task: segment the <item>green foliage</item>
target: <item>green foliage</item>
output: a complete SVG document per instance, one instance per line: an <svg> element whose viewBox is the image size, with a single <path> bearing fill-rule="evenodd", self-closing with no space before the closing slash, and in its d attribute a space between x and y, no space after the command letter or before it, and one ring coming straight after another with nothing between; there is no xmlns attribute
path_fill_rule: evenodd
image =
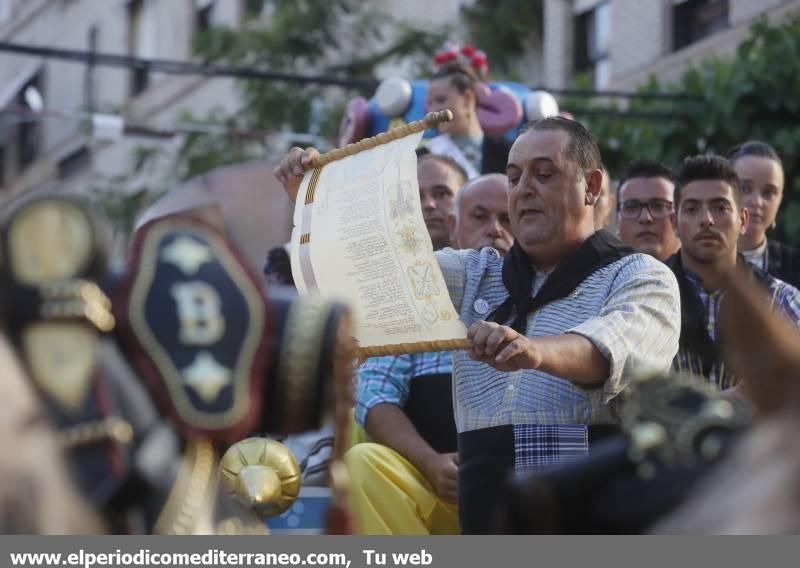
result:
<svg viewBox="0 0 800 568"><path fill-rule="evenodd" d="M541 40L543 33L543 0L477 0L471 5L465 5L461 9L463 19L469 33L470 39L476 47L486 52L493 75L506 80L519 79L516 69L521 55L535 43Z"/></svg>
<svg viewBox="0 0 800 568"><path fill-rule="evenodd" d="M165 168L159 159L160 153L158 148L141 146L134 149L129 171L120 175L95 180L94 184L88 189L94 205L105 215L114 233L114 237L125 243L131 233L139 213L167 191L176 177L174 169L170 167Z"/></svg>
<svg viewBox="0 0 800 568"><path fill-rule="evenodd" d="M415 28L392 20L369 3L358 0L248 0L246 7L249 14L267 14L248 17L239 30L217 27L195 35L192 49L203 61L248 66L273 72L373 79L378 66L400 58L427 61L447 36L448 30L428 30ZM300 86L291 83L244 79L240 84L244 104L238 113L231 117L215 110L204 117L182 116L182 125L194 124L199 127L182 138L182 146L176 155L169 156L165 175L153 176L154 163L164 162L156 151L138 150L132 168L124 175L97 181L93 194L120 234L131 229L138 213L165 191L180 181L206 172L220 166L239 162L264 155L263 140L239 137L230 132L288 130L331 138L337 133L346 101L357 94L369 96L373 93L316 85Z"/></svg>
<svg viewBox="0 0 800 568"><path fill-rule="evenodd" d="M370 3L353 0L264 0L270 17L246 22L242 29L214 28L195 36L193 44L195 53L205 60L251 66L277 72L326 75L360 79L374 79L377 66L401 58L428 58L446 37L446 30L434 31L416 28L394 21ZM241 82L244 105L243 117L251 128L288 128L299 133L319 128L319 134L331 137L337 132L340 113L334 122L326 118L327 111L339 111L346 100L356 94L369 96L373 93L322 87L318 85L299 86L291 83L249 80ZM314 99L322 101L324 109L317 124L312 123L311 105Z"/></svg>
<svg viewBox="0 0 800 568"><path fill-rule="evenodd" d="M155 196L151 194L145 189L138 189L131 192L107 187L96 187L91 194L94 204L104 215L109 222L117 238L126 239L132 233L137 215L155 200Z"/></svg>
<svg viewBox="0 0 800 568"><path fill-rule="evenodd" d="M586 122L601 143L604 158L613 175L619 176L626 163L638 158L656 159L676 168L685 156L705 152L724 154L734 145L749 139L759 139L771 143L783 157L787 181L786 194L778 223L782 234L777 236L795 243L800 241L800 162L797 158L800 148L800 63L800 17L794 16L773 27L763 17L752 25L750 36L739 46L735 56L729 60L711 58L688 70L677 84L662 85L653 78L638 90L643 93L683 93L702 97L703 102L633 100L625 111L632 112L660 113L665 116L659 120L598 116L593 113L581 113L580 107L587 108L576 101L563 101L561 106ZM610 105L594 105L590 110L614 110Z"/></svg>
<svg viewBox="0 0 800 568"><path fill-rule="evenodd" d="M226 115L221 110L214 110L199 121L187 112L182 115L180 123L190 132L184 136L178 155L178 177L182 179L192 178L224 165L246 161L263 155L263 143L251 137L236 136L235 132L244 130L240 120Z"/></svg>

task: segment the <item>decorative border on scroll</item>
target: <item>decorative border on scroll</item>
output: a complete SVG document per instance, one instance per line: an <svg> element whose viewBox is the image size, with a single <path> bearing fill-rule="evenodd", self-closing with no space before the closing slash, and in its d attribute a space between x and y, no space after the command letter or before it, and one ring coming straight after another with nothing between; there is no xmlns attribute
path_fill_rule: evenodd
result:
<svg viewBox="0 0 800 568"><path fill-rule="evenodd" d="M308 205L314 202L318 181L322 172L322 168L316 168L313 173L308 185L305 201L305 205Z"/></svg>

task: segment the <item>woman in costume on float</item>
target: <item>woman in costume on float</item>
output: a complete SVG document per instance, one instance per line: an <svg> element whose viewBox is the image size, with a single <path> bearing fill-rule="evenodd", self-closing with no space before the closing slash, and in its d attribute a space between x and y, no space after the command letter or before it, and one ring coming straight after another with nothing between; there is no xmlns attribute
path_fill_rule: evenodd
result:
<svg viewBox="0 0 800 568"><path fill-rule="evenodd" d="M434 58L434 72L429 80L408 80L397 76L389 77L381 82L372 98L356 97L348 102L340 127L338 145L340 147L423 118L427 112L451 109L455 119L439 128L431 138L428 132L418 153L429 152L451 156L464 168L470 178L486 173L504 173L509 149L518 131L525 123L559 113L558 103L552 95L544 91L531 89L524 84L506 81L486 81L488 67L485 54L468 45L460 47L448 42Z"/></svg>
<svg viewBox="0 0 800 568"><path fill-rule="evenodd" d="M465 170L470 178L486 173L505 172L507 156L510 146L507 140L486 136L478 116L479 105L491 105L492 91L484 81L489 70L485 54L470 46L459 48L449 44L433 58L436 69L429 83L425 110L432 112L449 109L453 112L453 120L440 126L438 136L429 140L424 146L432 153L448 155L457 161Z"/></svg>

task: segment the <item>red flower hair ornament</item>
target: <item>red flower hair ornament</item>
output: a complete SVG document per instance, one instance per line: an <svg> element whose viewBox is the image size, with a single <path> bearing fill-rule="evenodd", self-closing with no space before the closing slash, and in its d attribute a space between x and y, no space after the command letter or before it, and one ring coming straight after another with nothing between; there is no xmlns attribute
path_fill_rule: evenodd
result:
<svg viewBox="0 0 800 568"><path fill-rule="evenodd" d="M442 49L435 54L433 60L434 71L450 63L458 63L466 65L472 68L477 74L480 79L485 80L488 74L488 59L485 53L468 44L461 46L453 41L448 41L443 45Z"/></svg>

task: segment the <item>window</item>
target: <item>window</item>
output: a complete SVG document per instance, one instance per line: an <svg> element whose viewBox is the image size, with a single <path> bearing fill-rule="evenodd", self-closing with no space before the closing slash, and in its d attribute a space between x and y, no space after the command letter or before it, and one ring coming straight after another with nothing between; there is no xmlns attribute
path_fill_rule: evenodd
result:
<svg viewBox="0 0 800 568"><path fill-rule="evenodd" d="M24 169L34 161L38 155L41 126L40 120L33 118L30 120L24 120L19 122L17 130L17 142L16 140L18 161L20 170ZM29 99L26 99L25 93L29 87L33 87L41 99L43 96L41 74L37 73L31 80L26 83L18 93L16 103L21 108L31 108L32 114L38 113L42 109L32 108L29 104Z"/></svg>
<svg viewBox="0 0 800 568"><path fill-rule="evenodd" d="M212 26L213 20L213 13L215 6L215 0L195 0L195 31L200 32L207 31Z"/></svg>
<svg viewBox="0 0 800 568"><path fill-rule="evenodd" d="M144 19L144 12L145 4L144 0L131 0L128 5L128 50L130 55L136 57L146 57L149 49L147 31ZM149 84L149 69L146 67L136 67L131 69L130 82L130 95L136 96L145 90Z"/></svg>
<svg viewBox="0 0 800 568"><path fill-rule="evenodd" d="M243 5L243 9L245 16L250 17L257 17L261 16L264 10L265 6L265 0L244 0Z"/></svg>
<svg viewBox="0 0 800 568"><path fill-rule="evenodd" d="M575 33L574 68L577 73L589 73L593 81L594 87L598 89L608 88L610 81L610 64L609 53L611 26L611 11L609 2L605 2L575 17Z"/></svg>
<svg viewBox="0 0 800 568"><path fill-rule="evenodd" d="M673 8L673 50L678 50L724 29L729 26L729 0L675 0Z"/></svg>
<svg viewBox="0 0 800 568"><path fill-rule="evenodd" d="M60 180L63 180L83 170L89 165L90 155L86 146L81 146L81 147L67 155L58 162L58 175Z"/></svg>

